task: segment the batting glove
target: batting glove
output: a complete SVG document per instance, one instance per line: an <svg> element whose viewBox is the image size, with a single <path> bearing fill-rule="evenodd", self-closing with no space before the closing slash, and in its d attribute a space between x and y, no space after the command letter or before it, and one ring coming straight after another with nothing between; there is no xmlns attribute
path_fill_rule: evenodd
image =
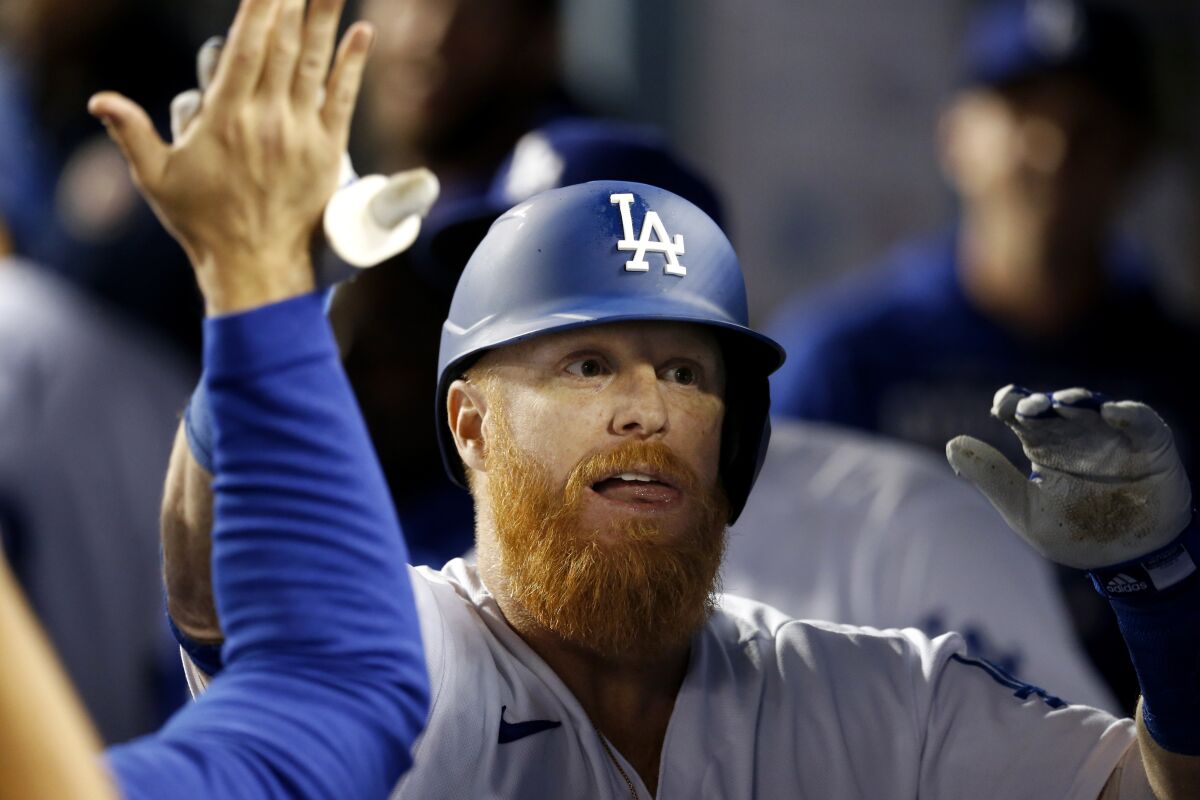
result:
<svg viewBox="0 0 1200 800"><path fill-rule="evenodd" d="M1130 401L1113 402L1080 387L1042 395L1011 385L996 393L991 412L1017 435L1034 469L1028 479L991 445L963 435L947 443L947 457L955 472L969 478L995 506L1010 526L1043 556L1067 566L1090 570L1136 559L1173 542L1188 525L1192 514L1190 486L1167 425L1148 405Z"/></svg>

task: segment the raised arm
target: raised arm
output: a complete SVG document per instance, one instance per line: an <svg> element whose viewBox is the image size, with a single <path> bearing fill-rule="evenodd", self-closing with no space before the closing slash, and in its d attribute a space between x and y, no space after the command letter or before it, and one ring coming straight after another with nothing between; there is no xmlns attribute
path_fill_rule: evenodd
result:
<svg viewBox="0 0 1200 800"><path fill-rule="evenodd" d="M188 646L197 649L214 648L223 639L211 592L210 550L214 432L206 385L202 377L175 440L164 490L161 523L165 578L172 620ZM339 177L340 186L323 209L323 237L332 254L345 263L335 276L343 279L354 272L350 267L365 268L381 263L410 247L420 231L421 221L438 197L439 185L435 175L421 167L389 176L369 175L361 178L355 173L348 154L343 154ZM200 116L215 83L225 44L220 36L206 41L197 55L198 86L177 96L171 106L172 131L177 142L183 142ZM302 97L294 91L293 100Z"/></svg>
<svg viewBox="0 0 1200 800"><path fill-rule="evenodd" d="M384 797L410 762L409 749L423 725L428 701L419 627L405 563L407 555L387 490L316 295L311 294L206 322L206 361L216 432L212 587L225 629L225 667L201 699L185 708L155 738L113 751L109 757L123 789L133 797Z"/></svg>
<svg viewBox="0 0 1200 800"><path fill-rule="evenodd" d="M223 637L224 670L203 698L184 709L155 738L116 749L108 757L123 791L131 797L385 797L410 760L409 749L424 723L429 696L419 631L398 522L314 287L308 242L333 191L371 32L361 24L350 27L325 82L342 0L312 0L306 20L304 0L243 0L216 75L197 116L172 147L160 141L140 108L122 97L101 94L91 103L121 147L144 194L189 255L206 302L204 391L211 411L213 480L191 457L182 435L176 445L165 504L167 569L176 624L208 640ZM212 512L211 596L208 591L209 508Z"/></svg>
<svg viewBox="0 0 1200 800"><path fill-rule="evenodd" d="M1151 408L1137 402L1113 402L1080 388L1046 395L1010 386L998 391L991 412L1017 434L1034 468L1028 479L992 447L966 436L950 441L946 452L953 468L978 485L1014 530L1043 555L1059 563L1088 571L1097 589L1111 601L1143 690L1138 712L1137 765L1126 764L1115 772L1103 797L1137 797L1139 780L1162 800L1200 797L1200 610L1200 531L1194 519L1191 490L1168 428Z"/></svg>

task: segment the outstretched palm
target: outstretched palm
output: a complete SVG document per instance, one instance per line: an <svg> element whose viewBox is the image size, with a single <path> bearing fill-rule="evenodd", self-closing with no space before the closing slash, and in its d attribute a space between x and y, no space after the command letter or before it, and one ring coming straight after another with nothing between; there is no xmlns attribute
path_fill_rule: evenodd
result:
<svg viewBox="0 0 1200 800"><path fill-rule="evenodd" d="M361 22L348 29L330 69L337 27L344 0L312 0L306 17L304 0L243 0L200 113L173 145L159 139L145 112L136 103L110 92L92 98L90 110L105 121L130 164L133 178L164 224L188 252L211 312L230 312L290 296L312 288L307 248L329 198L335 190L364 65L373 33Z"/></svg>

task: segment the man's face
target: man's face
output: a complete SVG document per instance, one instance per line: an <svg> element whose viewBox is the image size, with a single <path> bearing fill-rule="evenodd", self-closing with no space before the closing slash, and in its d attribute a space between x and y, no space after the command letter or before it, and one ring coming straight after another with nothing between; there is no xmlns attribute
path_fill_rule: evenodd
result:
<svg viewBox="0 0 1200 800"><path fill-rule="evenodd" d="M605 325L541 337L497 351L471 371L487 385L487 413L483 424L485 489L476 474L476 489L488 493L484 504L495 541L480 541L480 563L493 564L504 593L530 621L572 643L604 656L636 659L685 642L707 617L723 548L728 509L718 473L723 412L724 366L714 335L695 325L638 322Z"/></svg>
<svg viewBox="0 0 1200 800"><path fill-rule="evenodd" d="M988 209L1019 209L1023 217L1042 223L1044 229L1068 235L1095 236L1106 232L1140 156L1140 137L1115 104L1084 78L1064 74L1038 77L1001 91L972 90L960 97L943 120L944 152L950 177L969 210L986 213Z"/></svg>
<svg viewBox="0 0 1200 800"><path fill-rule="evenodd" d="M365 122L375 139L384 145L429 148L448 138L455 139L460 128L483 112L504 113L503 100L511 95L539 90L549 79L549 64L540 59L553 31L553 23L529 11L522 0L364 0L361 15L378 29L376 45L364 85Z"/></svg>

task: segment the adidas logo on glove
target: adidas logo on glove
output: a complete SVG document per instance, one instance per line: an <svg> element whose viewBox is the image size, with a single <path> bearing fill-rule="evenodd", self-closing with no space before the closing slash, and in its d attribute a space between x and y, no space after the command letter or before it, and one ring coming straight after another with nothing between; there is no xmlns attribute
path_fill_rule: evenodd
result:
<svg viewBox="0 0 1200 800"><path fill-rule="evenodd" d="M1147 583L1143 581L1139 581L1123 573L1119 573L1108 581L1105 586L1106 591L1110 593L1129 593L1145 591L1149 588Z"/></svg>

